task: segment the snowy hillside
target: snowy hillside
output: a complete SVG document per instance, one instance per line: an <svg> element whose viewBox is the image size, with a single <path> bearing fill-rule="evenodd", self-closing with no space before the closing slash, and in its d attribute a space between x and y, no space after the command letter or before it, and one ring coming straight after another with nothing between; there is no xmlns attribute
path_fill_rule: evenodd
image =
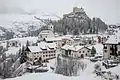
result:
<svg viewBox="0 0 120 80"><path fill-rule="evenodd" d="M45 20L49 20L47 19L52 20L58 20L58 18L56 16L50 15L47 14L47 15L43 13L38 13L40 14L0 14L0 26L8 30L9 31L14 33L14 36L12 37L22 37L26 36L30 35L28 36L33 36L33 34L37 34L35 36L40 32L38 31L39 32L34 32L40 29L41 27L46 25L47 24L43 21ZM3 36L4 36L4 31L0 29L0 35ZM20 36L23 35L25 36ZM36 17L38 18L35 18Z"/></svg>
<svg viewBox="0 0 120 80"><path fill-rule="evenodd" d="M26 23L27 25L27 23L39 25L42 23L40 21L34 18L34 16L36 16L40 18L41 19L45 19L58 20L58 18L54 16L48 15L43 14L45 13L41 13L39 14L34 14L30 15L26 14L0 14L0 25L6 28L11 28L15 27L20 24ZM21 27L23 27L22 25Z"/></svg>

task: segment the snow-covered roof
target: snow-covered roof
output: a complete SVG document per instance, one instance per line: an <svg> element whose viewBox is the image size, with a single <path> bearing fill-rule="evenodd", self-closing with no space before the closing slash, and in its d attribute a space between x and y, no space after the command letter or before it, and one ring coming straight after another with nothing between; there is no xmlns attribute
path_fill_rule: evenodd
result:
<svg viewBox="0 0 120 80"><path fill-rule="evenodd" d="M23 45L26 45L26 42L29 41L31 43L36 43L38 39L37 37L24 37L22 38L15 38L8 40L11 41L19 41L21 43L21 47Z"/></svg>
<svg viewBox="0 0 120 80"><path fill-rule="evenodd" d="M69 39L67 40L75 41L69 36L61 36L57 37L53 37L45 38L46 41L59 41L65 39Z"/></svg>
<svg viewBox="0 0 120 80"><path fill-rule="evenodd" d="M87 34L85 35L79 35L82 37L98 37L98 34Z"/></svg>
<svg viewBox="0 0 120 80"><path fill-rule="evenodd" d="M37 44L39 45L38 46L42 49L47 49L47 43L45 42L41 42Z"/></svg>
<svg viewBox="0 0 120 80"><path fill-rule="evenodd" d="M51 43L41 42L37 44L39 45L38 46L42 49L46 49L49 50L49 48L54 48L55 49L56 48L56 44L55 43Z"/></svg>
<svg viewBox="0 0 120 80"><path fill-rule="evenodd" d="M39 46L28 46L28 48L29 48L31 52L38 52L42 51Z"/></svg>
<svg viewBox="0 0 120 80"><path fill-rule="evenodd" d="M20 47L12 47L8 48L9 49L5 52L6 54L6 56L8 56L12 54L12 55L16 55L19 51Z"/></svg>
<svg viewBox="0 0 120 80"><path fill-rule="evenodd" d="M97 44L90 46L87 47L90 49L92 49L93 46L96 50L97 54L102 54L103 52L103 44L97 43Z"/></svg>
<svg viewBox="0 0 120 80"><path fill-rule="evenodd" d="M106 70L106 71L110 71L116 74L120 74L120 70L119 72L120 68L120 65L117 66Z"/></svg>
<svg viewBox="0 0 120 80"><path fill-rule="evenodd" d="M111 35L112 36L109 36L108 40L104 43L108 44L118 44L120 41L120 37L116 35Z"/></svg>
<svg viewBox="0 0 120 80"><path fill-rule="evenodd" d="M47 46L50 48L56 48L56 44L54 43L47 43Z"/></svg>
<svg viewBox="0 0 120 80"><path fill-rule="evenodd" d="M86 46L74 45L70 45L72 46L65 44L67 45L65 45L62 47L60 48L67 50L77 51L85 47Z"/></svg>
<svg viewBox="0 0 120 80"><path fill-rule="evenodd" d="M52 34L54 33L50 30L42 30L39 35L44 34L48 34L52 33Z"/></svg>
<svg viewBox="0 0 120 80"><path fill-rule="evenodd" d="M48 37L50 38L45 38L46 41L59 41L63 39L60 37Z"/></svg>
<svg viewBox="0 0 120 80"><path fill-rule="evenodd" d="M71 46L66 44L67 45L65 45L60 48L67 50L69 50Z"/></svg>
<svg viewBox="0 0 120 80"><path fill-rule="evenodd" d="M120 43L120 30L117 30L115 34L116 35L109 35L109 37L107 41L104 43L109 44L116 44Z"/></svg>
<svg viewBox="0 0 120 80"><path fill-rule="evenodd" d="M69 36L64 36L60 37L63 39L67 39L73 41L75 41Z"/></svg>
<svg viewBox="0 0 120 80"><path fill-rule="evenodd" d="M56 49L56 44L55 43L51 43L41 42L37 44L39 45L37 46L28 46L28 48L29 48L31 52L40 52L44 50L50 51L50 49Z"/></svg>

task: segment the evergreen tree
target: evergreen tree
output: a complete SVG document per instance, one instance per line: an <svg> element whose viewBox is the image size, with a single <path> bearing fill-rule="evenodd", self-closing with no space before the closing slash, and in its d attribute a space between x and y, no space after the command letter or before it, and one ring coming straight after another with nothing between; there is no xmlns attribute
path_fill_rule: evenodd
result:
<svg viewBox="0 0 120 80"><path fill-rule="evenodd" d="M30 44L28 40L27 39L26 46L26 47L30 46Z"/></svg>
<svg viewBox="0 0 120 80"><path fill-rule="evenodd" d="M79 30L77 29L76 28L73 32L74 35L79 35Z"/></svg>
<svg viewBox="0 0 120 80"><path fill-rule="evenodd" d="M25 51L25 47L23 45L21 52L20 58L20 62L21 64L27 61L27 55Z"/></svg>
<svg viewBox="0 0 120 80"><path fill-rule="evenodd" d="M95 56L96 52L96 50L93 46L91 52L92 57L93 56Z"/></svg>
<svg viewBox="0 0 120 80"><path fill-rule="evenodd" d="M99 35L98 37L98 43L102 42L101 41L101 37Z"/></svg>

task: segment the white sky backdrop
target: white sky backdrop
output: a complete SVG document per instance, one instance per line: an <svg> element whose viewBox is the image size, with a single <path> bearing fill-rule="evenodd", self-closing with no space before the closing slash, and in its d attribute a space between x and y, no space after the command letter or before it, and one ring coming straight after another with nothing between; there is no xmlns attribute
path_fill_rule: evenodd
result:
<svg viewBox="0 0 120 80"><path fill-rule="evenodd" d="M4 14L5 13L20 13L24 14L26 12L40 12L56 14L60 16L61 16L65 13L67 13L71 12L73 7L75 6L80 7L82 6L85 10L88 16L92 18L93 17L99 17L108 24L113 24L120 23L120 0L0 0L0 13Z"/></svg>

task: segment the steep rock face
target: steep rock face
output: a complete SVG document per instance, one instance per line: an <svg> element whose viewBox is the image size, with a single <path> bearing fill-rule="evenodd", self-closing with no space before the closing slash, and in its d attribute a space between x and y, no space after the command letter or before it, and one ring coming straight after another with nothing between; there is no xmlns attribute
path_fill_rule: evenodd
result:
<svg viewBox="0 0 120 80"><path fill-rule="evenodd" d="M87 33L88 31L88 29L90 26L91 19L87 16L83 8L79 8L81 9L78 11L77 11L73 9L73 12L72 12L68 14L64 15L63 20L64 24L65 23L64 27L65 25L65 29L68 29L66 30L73 33L75 31L73 30L78 30L79 33Z"/></svg>
<svg viewBox="0 0 120 80"><path fill-rule="evenodd" d="M107 29L107 25L104 23L106 22L104 22L99 18L93 18L92 20L92 24L94 31L94 32L99 33L97 32L105 33L103 32Z"/></svg>
<svg viewBox="0 0 120 80"><path fill-rule="evenodd" d="M57 57L57 63L55 71L55 73L60 74L67 76L76 76L80 75L80 72L84 70L86 67L87 66L83 63L85 62L83 62L79 59L70 57L66 57L61 55Z"/></svg>

